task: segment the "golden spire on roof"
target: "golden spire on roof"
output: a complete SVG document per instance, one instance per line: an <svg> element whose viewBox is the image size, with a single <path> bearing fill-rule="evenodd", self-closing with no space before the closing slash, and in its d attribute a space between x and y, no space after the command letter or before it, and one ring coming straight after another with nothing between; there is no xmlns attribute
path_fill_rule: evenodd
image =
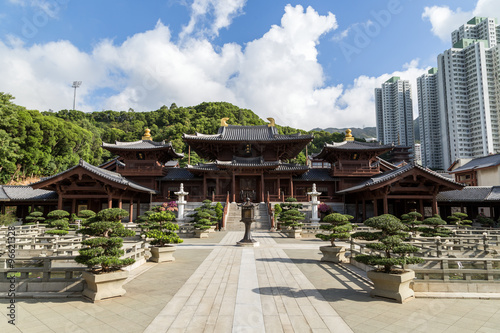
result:
<svg viewBox="0 0 500 333"><path fill-rule="evenodd" d="M346 132L345 139L345 141L354 141L354 138L351 133L352 132L351 129L348 129L344 132Z"/></svg>
<svg viewBox="0 0 500 333"><path fill-rule="evenodd" d="M275 122L274 118L273 118L270 117L266 119L270 121L270 123L268 125L268 127L275 127Z"/></svg>
<svg viewBox="0 0 500 333"><path fill-rule="evenodd" d="M152 138L150 134L150 130L151 129L147 128L145 130L144 137L143 135L142 140L147 140L152 141Z"/></svg>
<svg viewBox="0 0 500 333"><path fill-rule="evenodd" d="M228 127L227 120L231 119L227 117L226 117L221 119L221 123L220 126L223 127Z"/></svg>

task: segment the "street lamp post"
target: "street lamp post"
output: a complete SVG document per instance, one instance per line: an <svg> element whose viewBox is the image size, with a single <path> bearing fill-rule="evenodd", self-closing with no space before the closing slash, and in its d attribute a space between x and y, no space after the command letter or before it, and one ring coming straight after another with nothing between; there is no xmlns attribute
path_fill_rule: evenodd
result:
<svg viewBox="0 0 500 333"><path fill-rule="evenodd" d="M82 83L82 81L73 81L72 87L74 88L74 98L73 107L73 111L75 110L76 96L76 90Z"/></svg>

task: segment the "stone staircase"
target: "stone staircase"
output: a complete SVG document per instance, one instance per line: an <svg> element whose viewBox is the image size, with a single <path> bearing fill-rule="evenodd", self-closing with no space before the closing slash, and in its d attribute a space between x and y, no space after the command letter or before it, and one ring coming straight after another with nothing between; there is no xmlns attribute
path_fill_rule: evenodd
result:
<svg viewBox="0 0 500 333"><path fill-rule="evenodd" d="M255 208L254 213L255 221L251 225L251 230L254 231L260 230L261 231L270 231L270 221L269 219L267 205L263 203L259 203ZM226 223L226 231L245 231L245 226L243 222L241 222L241 208L235 203L230 203L227 216Z"/></svg>

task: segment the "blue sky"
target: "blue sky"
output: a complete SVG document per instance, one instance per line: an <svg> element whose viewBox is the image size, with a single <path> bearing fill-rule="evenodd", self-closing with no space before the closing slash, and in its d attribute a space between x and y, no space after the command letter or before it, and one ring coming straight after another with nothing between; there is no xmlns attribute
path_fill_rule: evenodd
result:
<svg viewBox="0 0 500 333"><path fill-rule="evenodd" d="M191 106L206 101L227 101L244 108L250 108L262 118L275 117L278 124L308 129L315 127L352 127L375 126L373 89L395 74L412 81L416 96L415 78L436 64L437 55L451 46L449 33L474 15L500 17L500 2L496 0L454 0L428 1L424 0L354 1L326 0L295 1L233 0L154 0L148 1L0 0L0 69L0 91L13 94L18 104L38 110L71 109L73 100L72 81L81 80L84 84L77 90L77 109L87 111L111 109L145 111L174 103L181 106ZM414 117L418 113L415 102Z"/></svg>

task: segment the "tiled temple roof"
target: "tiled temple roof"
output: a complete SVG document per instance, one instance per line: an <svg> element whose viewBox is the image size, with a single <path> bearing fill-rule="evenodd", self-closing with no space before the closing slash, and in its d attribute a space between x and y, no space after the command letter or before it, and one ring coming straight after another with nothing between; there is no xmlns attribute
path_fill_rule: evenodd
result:
<svg viewBox="0 0 500 333"><path fill-rule="evenodd" d="M183 139L194 140L205 140L228 141L244 141L242 142L255 141L259 142L266 141L282 141L305 140L310 140L314 137L309 134L303 135L299 133L286 135L278 134L276 127L267 125L253 126L245 126L229 125L226 127L220 127L217 134L209 135L197 133L193 135L183 134Z"/></svg>
<svg viewBox="0 0 500 333"><path fill-rule="evenodd" d="M40 189L34 189L30 186L1 185L0 186L0 201L57 201L58 197L57 193L53 191L46 190Z"/></svg>
<svg viewBox="0 0 500 333"><path fill-rule="evenodd" d="M450 172L450 173L454 173L464 171L484 168L496 166L500 165L500 154L497 154L493 155L489 155L484 157L476 158L461 166L451 171Z"/></svg>

